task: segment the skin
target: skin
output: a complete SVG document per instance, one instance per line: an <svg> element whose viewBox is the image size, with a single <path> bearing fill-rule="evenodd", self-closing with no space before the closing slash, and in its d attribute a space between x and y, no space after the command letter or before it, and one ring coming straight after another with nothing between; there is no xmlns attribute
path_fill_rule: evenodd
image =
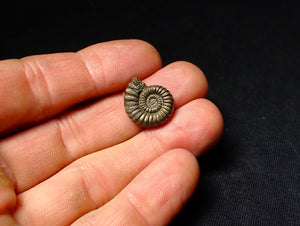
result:
<svg viewBox="0 0 300 226"><path fill-rule="evenodd" d="M180 210L191 196L197 185L200 173L196 158L214 145L220 138L223 128L223 120L219 110L212 102L204 98L208 90L207 80L199 68L188 62L175 62L162 68L160 56L154 47L147 43L139 40L120 40L93 45L75 53L61 53L26 57L19 60L0 60L0 133L2 137L0 141L0 225L78 225L163 225L168 223ZM149 85L156 84L164 86L172 93L175 103L175 113L166 124L158 128L144 130L129 119L123 107L123 91L133 76L137 76Z"/></svg>

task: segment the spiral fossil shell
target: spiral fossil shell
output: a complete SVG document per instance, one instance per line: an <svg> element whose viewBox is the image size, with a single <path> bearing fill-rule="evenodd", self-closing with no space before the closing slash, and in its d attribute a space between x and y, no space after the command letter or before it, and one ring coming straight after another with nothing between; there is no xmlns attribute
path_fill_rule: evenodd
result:
<svg viewBox="0 0 300 226"><path fill-rule="evenodd" d="M171 94L167 89L163 87L158 85L148 86L138 78L134 77L127 87L125 91L124 102L124 106L127 113L130 118L135 122L143 127L154 127L159 126L166 122L170 117L173 112L174 107L174 103L173 98Z"/></svg>

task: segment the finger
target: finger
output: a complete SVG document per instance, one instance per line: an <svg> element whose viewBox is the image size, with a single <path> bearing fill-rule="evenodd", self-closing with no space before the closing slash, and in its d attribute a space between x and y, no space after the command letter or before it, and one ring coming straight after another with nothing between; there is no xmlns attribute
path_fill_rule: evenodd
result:
<svg viewBox="0 0 300 226"><path fill-rule="evenodd" d="M169 151L154 161L148 166L127 186L112 200L102 207L86 214L71 225L83 225L88 222L91 225L167 225L183 206L192 194L197 184L199 176L199 169L198 164L194 156L187 151L182 149L178 149Z"/></svg>
<svg viewBox="0 0 300 226"><path fill-rule="evenodd" d="M11 215L7 214L3 214L1 215L0 216L0 225L7 226L14 226L18 225L14 220Z"/></svg>
<svg viewBox="0 0 300 226"><path fill-rule="evenodd" d="M18 195L18 202L22 205L16 212L15 217L21 222L37 222L41 225L45 220L51 224L58 222L62 224L68 224L88 212L101 206L110 200L117 194L141 171L150 163L159 156L171 149L180 148L188 149L196 155L201 153L213 145L220 136L222 132L222 118L219 111L212 103L205 99L198 99L188 103L176 110L175 114L171 121L163 127L157 129L145 130L128 140L119 144L101 151L90 154L72 163L57 174L40 184Z"/></svg>
<svg viewBox="0 0 300 226"><path fill-rule="evenodd" d="M16 201L16 194L14 190L13 184L9 178L1 169L1 166L0 169L0 214L6 213L8 211L14 207L15 207Z"/></svg>
<svg viewBox="0 0 300 226"><path fill-rule="evenodd" d="M161 61L158 53L152 46L145 42L137 40L124 40L103 43L91 46L76 53L65 53L41 55L28 57L18 60L10 60L0 61L0 133L12 131L19 127L23 127L49 118L72 106L85 100L103 95L123 89L133 75L138 75L142 78L152 73L161 67Z"/></svg>
<svg viewBox="0 0 300 226"><path fill-rule="evenodd" d="M91 105L66 114L59 118L34 128L30 130L8 138L0 143L0 155L6 162L9 167L14 173L17 183L16 188L19 193L47 178L72 161L82 156L119 143L124 141L137 134L141 129L129 119L125 112L123 102L123 94L120 93L115 95L105 98ZM203 97L207 91L207 82L203 73L195 66L186 62L177 62L167 66L153 74L144 81L148 84L159 84L168 88L173 95L175 102L175 107L177 108L196 98Z"/></svg>

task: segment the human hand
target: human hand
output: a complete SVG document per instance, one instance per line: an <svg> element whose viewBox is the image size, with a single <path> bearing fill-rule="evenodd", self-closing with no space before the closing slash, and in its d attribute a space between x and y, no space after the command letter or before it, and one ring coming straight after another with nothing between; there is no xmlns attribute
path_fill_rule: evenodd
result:
<svg viewBox="0 0 300 226"><path fill-rule="evenodd" d="M216 106L204 98L208 88L204 74L195 66L186 62L175 62L161 69L161 60L156 50L150 44L136 40L125 40L95 44L76 53L62 53L27 57L20 60L6 60L0 62L0 132L4 138L0 142L0 163L5 174L0 174L0 223L8 225L14 221L23 225L166 225L182 207L194 191L198 181L199 169L195 158L216 143L221 135L223 127L222 117ZM175 111L173 117L164 125L158 128L143 130L129 119L123 107L123 91L133 76L144 79L147 85L157 84L165 87L174 95ZM72 107L83 102L80 106Z"/></svg>

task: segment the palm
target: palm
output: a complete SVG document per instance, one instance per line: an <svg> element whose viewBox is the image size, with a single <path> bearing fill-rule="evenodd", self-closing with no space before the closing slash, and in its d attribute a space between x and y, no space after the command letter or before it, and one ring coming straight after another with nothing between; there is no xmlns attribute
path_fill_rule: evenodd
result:
<svg viewBox="0 0 300 226"><path fill-rule="evenodd" d="M17 200L17 204L10 214L15 221L23 225L61 225L89 223L93 225L116 224L122 222L129 225L140 224L158 225L167 223L179 210L192 193L198 179L198 167L194 157L187 150L197 156L214 144L222 132L222 118L216 107L210 102L202 98L207 93L207 84L204 76L198 68L186 62L177 62L160 69L161 63L158 53L149 45L141 41L129 40L104 43L92 46L75 53L56 54L24 58L21 63L17 61L1 61L0 66L0 122L0 133L5 134L34 125L29 129L4 138L0 143L0 154L1 164L5 165L4 171L14 183ZM127 117L123 107L123 91L132 76L136 76L146 79L146 83L163 85L171 91L175 100L175 114L165 126L156 129L142 130ZM11 193L1 207L9 206L14 201ZM88 100L93 100L75 108L68 108Z"/></svg>

